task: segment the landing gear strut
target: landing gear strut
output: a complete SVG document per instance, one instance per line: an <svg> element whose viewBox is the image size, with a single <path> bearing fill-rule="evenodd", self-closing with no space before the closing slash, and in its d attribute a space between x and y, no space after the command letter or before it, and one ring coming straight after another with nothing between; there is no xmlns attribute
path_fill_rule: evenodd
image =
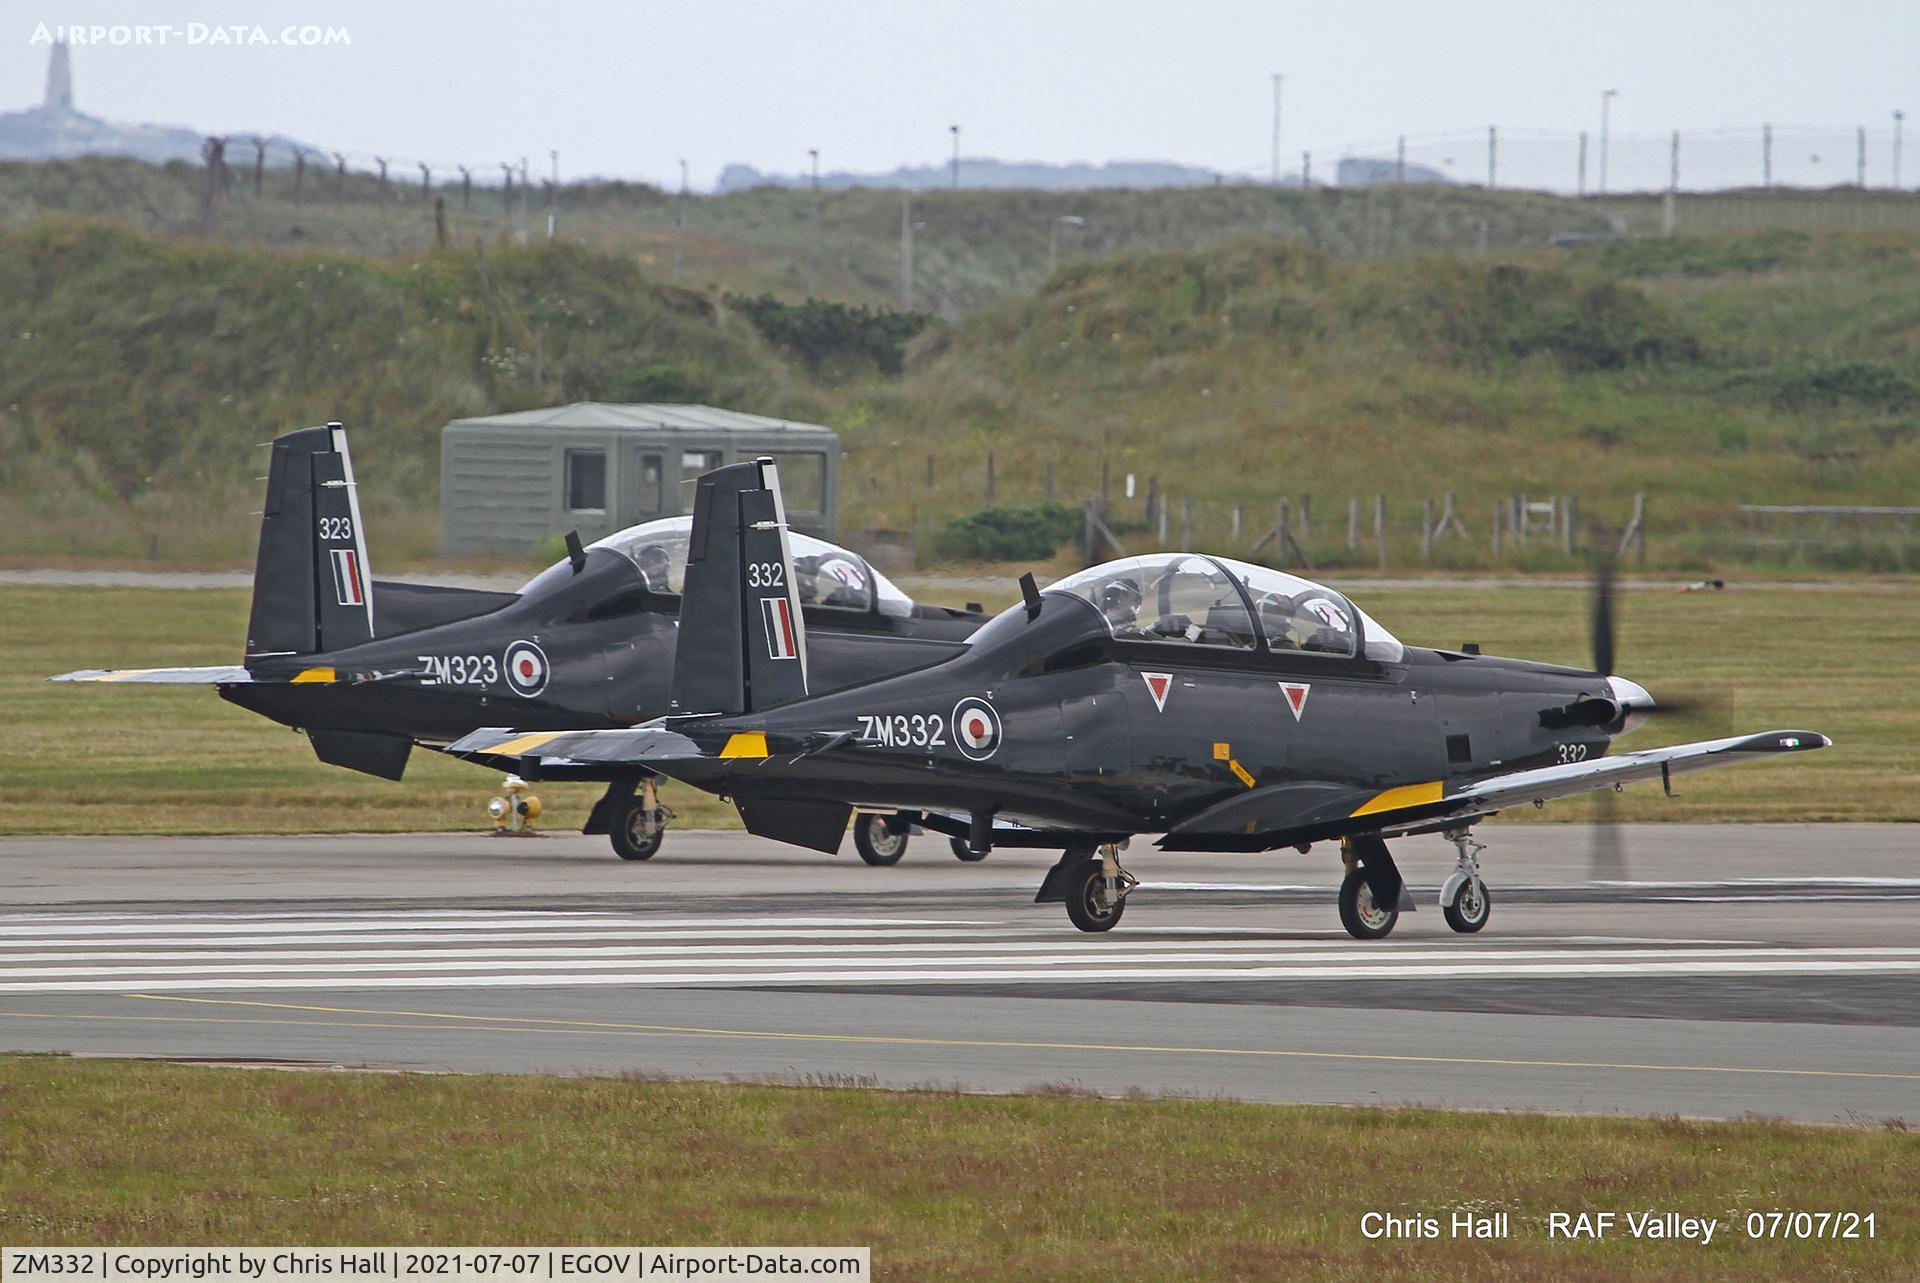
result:
<svg viewBox="0 0 1920 1283"><path fill-rule="evenodd" d="M1459 855L1456 870L1444 884L1440 898L1445 919L1450 928L1459 933L1476 933L1485 926L1490 916L1491 894L1480 876L1476 855L1486 847L1471 838L1469 828L1460 828L1447 831L1442 835L1455 844Z"/></svg>
<svg viewBox="0 0 1920 1283"><path fill-rule="evenodd" d="M1119 865L1117 845L1105 844L1096 851L1087 848L1069 849L1049 871L1036 898L1036 902L1064 902L1070 921L1083 932L1104 932L1113 928L1122 916L1127 895L1138 882Z"/></svg>

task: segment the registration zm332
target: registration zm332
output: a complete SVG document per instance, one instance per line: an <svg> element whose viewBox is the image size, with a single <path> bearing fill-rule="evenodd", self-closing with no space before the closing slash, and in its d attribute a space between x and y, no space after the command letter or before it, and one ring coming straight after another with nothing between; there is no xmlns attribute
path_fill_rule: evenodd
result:
<svg viewBox="0 0 1920 1283"><path fill-rule="evenodd" d="M1336 589L1275 570L1195 553L1156 554L1096 565L1041 590L1023 576L1021 601L974 634L957 654L909 672L825 693L810 693L804 656L756 604L749 569L787 555L771 461L723 467L700 479L670 717L627 729L482 729L448 750L515 770L613 762L652 770L734 799L749 831L820 850L835 850L855 806L946 833L978 854L997 846L1060 849L1036 899L1063 903L1075 927L1102 932L1118 924L1135 881L1119 862L1123 845L1149 834L1160 852L1334 849L1341 859L1340 921L1356 938L1384 938L1412 903L1387 841L1438 833L1455 846L1457 862L1439 897L1448 925L1462 933L1482 930L1492 906L1472 826L1501 810L1651 780L1733 763L1786 759L1831 743L1810 730L1766 731L1614 754L1612 744L1662 708L1644 687L1615 673L1611 577L1595 586L1592 669L1406 645Z"/></svg>

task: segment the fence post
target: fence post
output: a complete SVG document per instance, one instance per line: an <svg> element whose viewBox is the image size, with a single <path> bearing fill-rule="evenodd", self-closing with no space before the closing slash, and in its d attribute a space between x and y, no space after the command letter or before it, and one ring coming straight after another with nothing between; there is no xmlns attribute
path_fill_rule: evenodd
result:
<svg viewBox="0 0 1920 1283"><path fill-rule="evenodd" d="M995 460L993 450L989 449L986 456L984 500L983 507L988 508L993 507L995 496Z"/></svg>
<svg viewBox="0 0 1920 1283"><path fill-rule="evenodd" d="M1387 570L1388 560L1386 529L1386 508L1383 494L1377 493L1375 498L1374 513L1374 529L1378 559L1378 568L1382 571Z"/></svg>
<svg viewBox="0 0 1920 1283"><path fill-rule="evenodd" d="M1423 560L1430 560L1432 549L1432 498L1425 498L1422 503L1421 524L1422 554Z"/></svg>
<svg viewBox="0 0 1920 1283"><path fill-rule="evenodd" d="M1168 509L1163 499L1157 503L1158 534L1158 548L1165 549L1168 542Z"/></svg>
<svg viewBox="0 0 1920 1283"><path fill-rule="evenodd" d="M1492 504L1491 552L1494 559L1499 559L1501 548L1501 520L1502 504L1497 498Z"/></svg>
<svg viewBox="0 0 1920 1283"><path fill-rule="evenodd" d="M1183 549L1192 547L1193 504L1191 498L1183 498L1182 503L1183 516L1182 521L1182 533L1181 546Z"/></svg>
<svg viewBox="0 0 1920 1283"><path fill-rule="evenodd" d="M1243 504L1236 503L1232 509L1231 530L1231 541L1236 547L1240 544L1242 536Z"/></svg>
<svg viewBox="0 0 1920 1283"><path fill-rule="evenodd" d="M1276 516L1274 530L1275 566L1283 566L1287 564L1287 547L1291 532L1291 500L1285 496L1279 496L1276 501Z"/></svg>
<svg viewBox="0 0 1920 1283"><path fill-rule="evenodd" d="M1145 495L1145 509L1143 515L1144 519L1150 523L1154 520L1159 501L1157 482L1157 477L1148 477Z"/></svg>
<svg viewBox="0 0 1920 1283"><path fill-rule="evenodd" d="M1357 553L1359 537L1359 499L1355 496L1349 496L1347 507L1347 534L1346 547L1349 554Z"/></svg>
<svg viewBox="0 0 1920 1283"><path fill-rule="evenodd" d="M1303 545L1311 539L1311 494L1304 494L1300 497L1299 508L1299 519L1300 529L1297 541Z"/></svg>

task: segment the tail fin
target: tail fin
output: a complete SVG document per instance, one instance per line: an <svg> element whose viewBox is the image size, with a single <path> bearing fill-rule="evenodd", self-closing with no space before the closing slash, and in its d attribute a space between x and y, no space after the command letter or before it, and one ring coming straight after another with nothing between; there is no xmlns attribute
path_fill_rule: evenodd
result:
<svg viewBox="0 0 1920 1283"><path fill-rule="evenodd" d="M247 663L269 656L335 650L371 640L373 633L372 584L353 471L344 428L338 422L282 435L273 444L257 559L246 652Z"/></svg>
<svg viewBox="0 0 1920 1283"><path fill-rule="evenodd" d="M775 464L764 458L719 468L700 477L696 489L688 564L682 598L671 700L673 712L736 714L764 709L806 696L808 688L805 628L794 585L785 514Z"/></svg>

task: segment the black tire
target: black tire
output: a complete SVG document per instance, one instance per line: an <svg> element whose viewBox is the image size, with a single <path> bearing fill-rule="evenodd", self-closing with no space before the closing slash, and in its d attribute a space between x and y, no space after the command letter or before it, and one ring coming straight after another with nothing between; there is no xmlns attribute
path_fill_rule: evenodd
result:
<svg viewBox="0 0 1920 1283"><path fill-rule="evenodd" d="M1103 862L1098 859L1089 859L1077 866L1071 874L1066 897L1066 908L1072 924L1081 931L1095 933L1111 930L1120 920L1126 906L1124 897L1108 903Z"/></svg>
<svg viewBox="0 0 1920 1283"><path fill-rule="evenodd" d="M609 836L614 851L623 861L644 861L654 857L664 840L665 824L648 815L643 797L637 795L624 800L616 809L611 821Z"/></svg>
<svg viewBox="0 0 1920 1283"><path fill-rule="evenodd" d="M1449 927L1456 932L1468 934L1479 932L1490 918L1491 892L1481 880L1474 878L1463 882L1443 909L1443 915Z"/></svg>
<svg viewBox="0 0 1920 1283"><path fill-rule="evenodd" d="M1348 873L1340 887L1338 903L1340 920L1349 934L1360 940L1376 940L1385 938L1392 930L1399 916L1398 909L1382 910L1374 903L1371 889L1364 876L1358 869Z"/></svg>
<svg viewBox="0 0 1920 1283"><path fill-rule="evenodd" d="M971 847L969 841L964 838L951 838L950 843L953 854L960 860L964 862L978 862L986 858L987 851L974 851Z"/></svg>
<svg viewBox="0 0 1920 1283"><path fill-rule="evenodd" d="M884 867L897 864L906 851L910 836L907 827L903 825L896 831L888 826L891 817L872 813L863 813L856 816L853 825L853 835L856 849L863 861L871 866Z"/></svg>

